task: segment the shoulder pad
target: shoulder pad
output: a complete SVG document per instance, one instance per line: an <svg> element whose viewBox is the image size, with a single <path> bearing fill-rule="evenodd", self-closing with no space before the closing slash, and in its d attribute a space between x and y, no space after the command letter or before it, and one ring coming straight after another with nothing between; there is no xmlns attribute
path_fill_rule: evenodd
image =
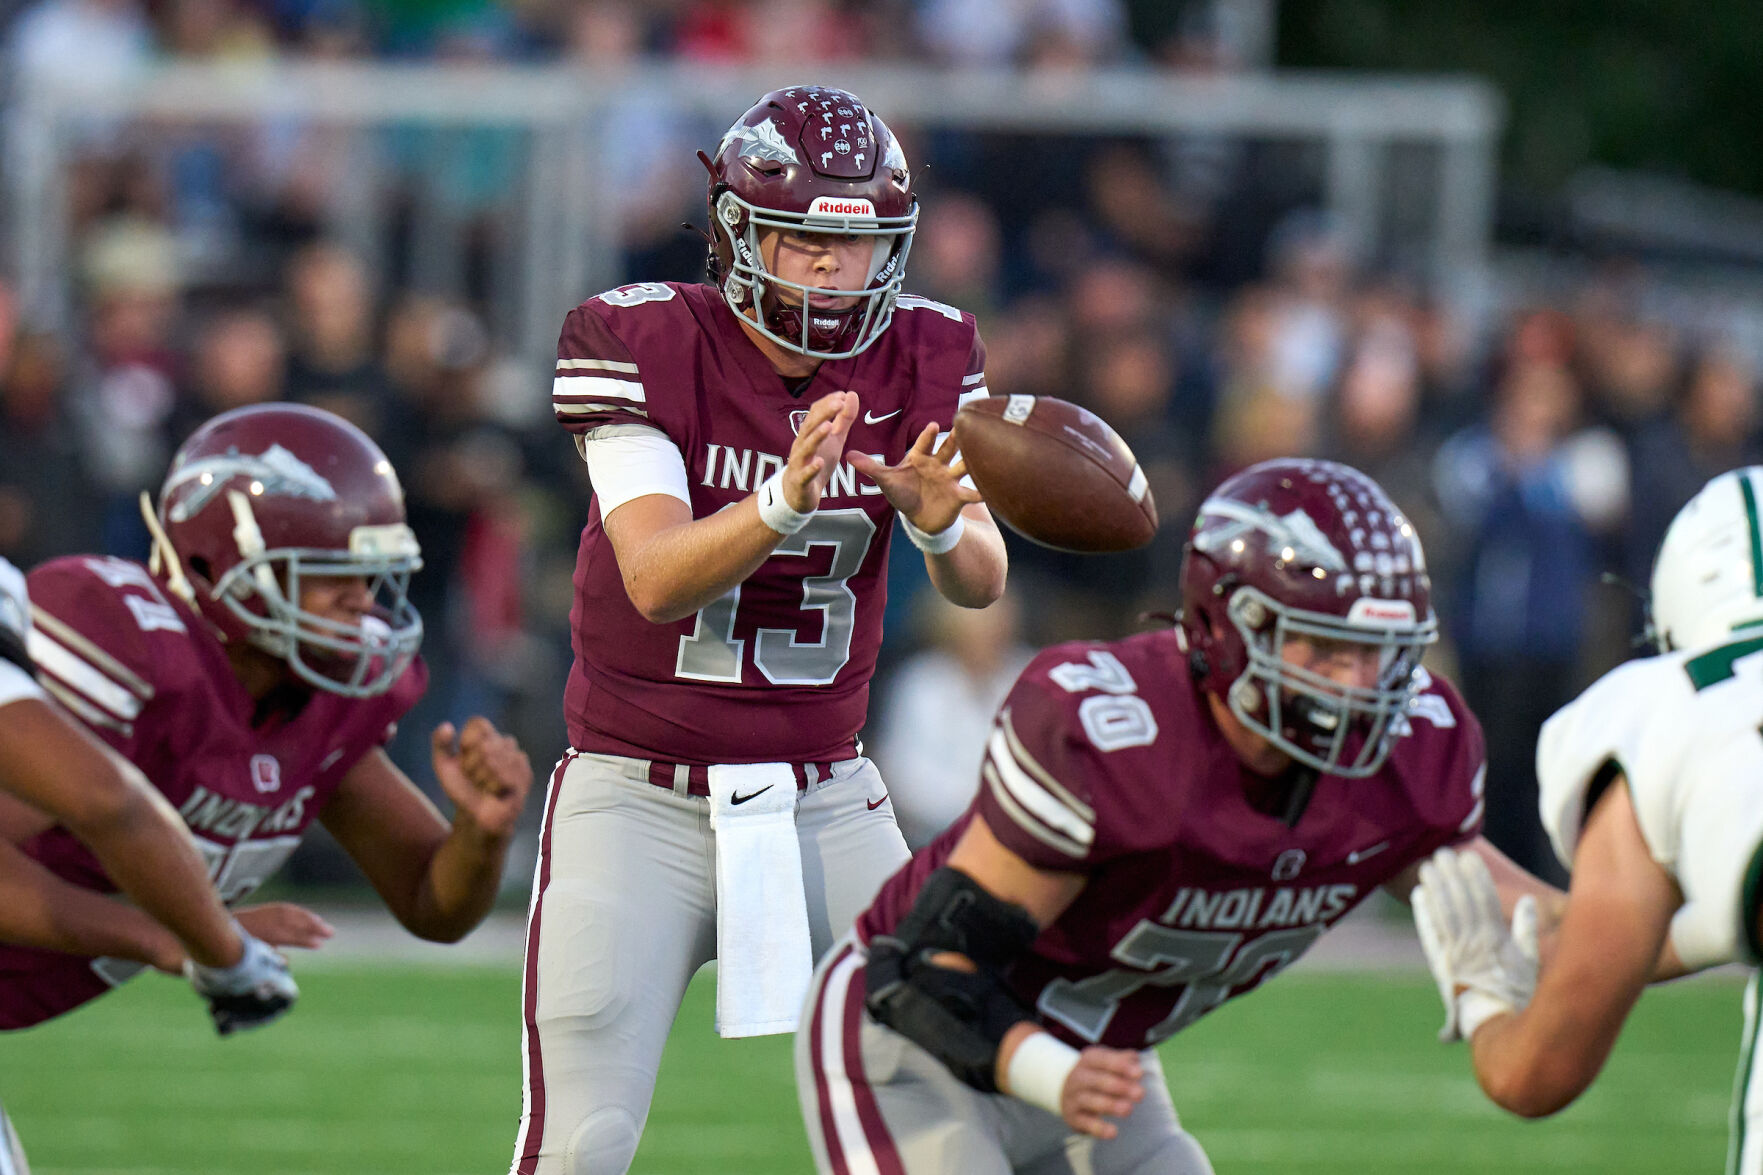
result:
<svg viewBox="0 0 1763 1175"><path fill-rule="evenodd" d="M28 579L36 597L28 648L46 686L91 725L121 728L131 724L143 708L189 660L189 629L186 619L143 565L118 558L81 556L54 560L33 570Z"/></svg>
<svg viewBox="0 0 1763 1175"><path fill-rule="evenodd" d="M1646 804L1642 793L1666 790L1690 739L1698 735L1689 711L1698 696L1685 672L1682 654L1670 654L1625 663L1607 674L1543 724L1536 751L1540 816L1562 864L1570 868L1582 827L1587 790L1605 764L1614 761L1628 778L1639 816ZM1649 841L1656 855L1661 846Z"/></svg>

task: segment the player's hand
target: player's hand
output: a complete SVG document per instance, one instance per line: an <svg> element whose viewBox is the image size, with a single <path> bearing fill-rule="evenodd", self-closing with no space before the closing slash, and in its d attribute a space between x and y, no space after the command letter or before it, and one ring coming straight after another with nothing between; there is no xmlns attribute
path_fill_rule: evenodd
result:
<svg viewBox="0 0 1763 1175"><path fill-rule="evenodd" d="M815 401L793 443L781 478L784 502L799 513L809 513L817 509L824 490L836 469L858 412L858 396L852 392L832 392Z"/></svg>
<svg viewBox="0 0 1763 1175"><path fill-rule="evenodd" d="M274 947L296 947L309 950L319 948L333 936L334 928L312 911L293 903L273 902L235 910L235 915L239 924L252 935Z"/></svg>
<svg viewBox="0 0 1763 1175"><path fill-rule="evenodd" d="M240 927L245 949L240 961L228 967L208 967L191 962L186 964L186 973L196 991L206 1000L217 1031L222 1037L271 1023L287 1012L298 997L298 989L284 958L266 943Z"/></svg>
<svg viewBox="0 0 1763 1175"><path fill-rule="evenodd" d="M1082 1049L1077 1063L1066 1079L1061 1097L1061 1116L1072 1129L1105 1140L1115 1138L1119 1128L1112 1119L1124 1119L1144 1096L1142 1064L1136 1051L1093 1045Z"/></svg>
<svg viewBox="0 0 1763 1175"><path fill-rule="evenodd" d="M1496 887L1484 861L1477 853L1442 849L1418 871L1420 882L1410 894L1418 936L1446 1007L1446 1021L1440 1032L1440 1041L1471 1040L1477 1028L1495 1015L1515 1013L1527 1006L1536 986L1538 969L1537 910L1535 899L1527 895L1517 902L1510 928L1506 923Z"/></svg>
<svg viewBox="0 0 1763 1175"><path fill-rule="evenodd" d="M465 820L491 839L501 841L511 837L531 786L533 773L530 761L514 737L500 733L488 719L474 715L458 733L451 723L443 723L432 732L433 768L444 793L455 806L455 825Z"/></svg>
<svg viewBox="0 0 1763 1175"><path fill-rule="evenodd" d="M939 426L932 421L921 432L899 464L889 466L855 450L845 455L847 461L879 487L891 506L921 531L937 535L952 525L966 505L983 501L978 490L960 484L966 470L951 436L938 448Z"/></svg>

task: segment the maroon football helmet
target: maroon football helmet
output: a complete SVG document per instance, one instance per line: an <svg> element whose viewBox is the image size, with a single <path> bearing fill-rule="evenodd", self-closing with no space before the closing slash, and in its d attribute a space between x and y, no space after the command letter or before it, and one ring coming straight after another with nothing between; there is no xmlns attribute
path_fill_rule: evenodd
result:
<svg viewBox="0 0 1763 1175"><path fill-rule="evenodd" d="M386 691L406 669L421 643L423 623L407 596L409 576L421 566L419 543L406 523L403 492L391 464L376 444L352 424L328 412L290 404L264 404L232 410L208 421L179 447L161 491L157 513L147 516L155 535L152 570L231 640L244 640L284 660L298 677L315 687L354 698ZM301 582L311 577L365 577L375 600L374 610L357 623L342 623L301 608Z"/></svg>
<svg viewBox="0 0 1763 1175"><path fill-rule="evenodd" d="M868 348L889 325L918 216L908 163L892 132L851 93L816 85L774 90L743 114L723 137L714 157L701 156L709 170L710 274L737 315L759 306L757 328L769 339L793 351L823 359L847 358ZM760 250L760 235L767 230L869 237L875 242L864 288L858 291L826 289L783 280L769 270ZM843 310L809 305L815 295L855 301Z"/></svg>
<svg viewBox="0 0 1763 1175"><path fill-rule="evenodd" d="M1379 771L1395 739L1406 732L1406 709L1425 679L1417 670L1424 648L1436 640L1438 626L1430 601L1430 580L1416 531L1375 482L1351 467L1322 460L1279 459L1255 465L1225 481L1202 503L1187 542L1181 580L1180 631L1199 686L1222 697L1239 721L1300 763L1326 773L1359 778ZM1364 645L1378 650L1380 672L1374 687L1348 686L1283 660L1282 649L1293 638Z"/></svg>

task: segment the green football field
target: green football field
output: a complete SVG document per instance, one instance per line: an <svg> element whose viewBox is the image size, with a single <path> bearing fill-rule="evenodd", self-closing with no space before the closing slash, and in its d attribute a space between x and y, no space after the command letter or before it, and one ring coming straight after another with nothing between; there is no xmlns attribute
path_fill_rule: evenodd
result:
<svg viewBox="0 0 1763 1175"><path fill-rule="evenodd" d="M506 1170L518 1111L518 975L507 969L430 970L381 967L303 969L304 1001L291 1019L267 1031L224 1042L213 1037L187 988L149 979L44 1028L0 1038L0 1099L12 1113L36 1175L495 1175ZM1649 993L1592 1093L1556 1120L1524 1124L1491 1108L1474 1087L1463 1050L1432 1042L1441 1009L1425 975L1309 975L1299 972L1226 1007L1166 1045L1163 1057L1180 1111L1224 1175L1510 1172L1717 1172L1723 1159L1728 1090L1738 1036L1740 987L1719 979ZM785 1038L722 1043L710 1031L713 985L701 977L679 1019L635 1171L647 1173L790 1173L809 1171Z"/></svg>

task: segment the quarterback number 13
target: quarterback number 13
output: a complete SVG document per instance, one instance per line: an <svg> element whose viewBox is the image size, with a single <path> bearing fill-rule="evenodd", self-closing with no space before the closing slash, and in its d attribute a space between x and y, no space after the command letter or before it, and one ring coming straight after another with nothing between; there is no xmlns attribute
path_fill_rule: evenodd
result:
<svg viewBox="0 0 1763 1175"><path fill-rule="evenodd" d="M861 568L875 533L875 524L863 510L818 511L801 531L784 539L774 550L774 555L806 557L815 546L832 548L831 564L826 575L804 577L801 610L822 612L821 638L816 642L802 642L793 628L759 628L755 637L753 662L765 679L775 685L810 686L830 684L849 659L857 601L847 582ZM740 596L739 586L698 612L692 633L679 641L675 676L696 681L739 683L743 680L743 663L746 641L733 638Z"/></svg>

